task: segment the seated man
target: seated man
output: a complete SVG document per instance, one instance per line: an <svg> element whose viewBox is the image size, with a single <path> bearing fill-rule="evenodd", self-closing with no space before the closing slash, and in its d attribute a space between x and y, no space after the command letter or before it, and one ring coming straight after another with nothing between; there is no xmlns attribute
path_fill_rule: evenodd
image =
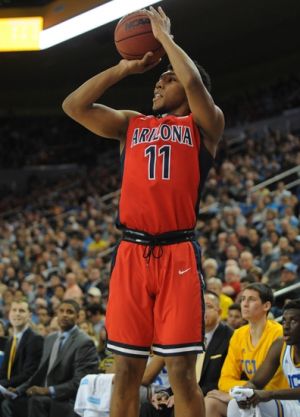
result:
<svg viewBox="0 0 300 417"><path fill-rule="evenodd" d="M244 387L254 388L254 395L239 405L243 408L249 408L251 405L258 406L262 417L273 417L282 416L293 417L300 416L300 369L298 365L300 362L300 298L289 302L285 305L283 315L283 327L284 337L276 340L271 347L264 362L257 371L255 375ZM289 389L273 389L272 391L262 390L269 382L272 379L279 365L281 367L290 387ZM228 417L240 417L240 412L236 400L231 400L228 407Z"/></svg>
<svg viewBox="0 0 300 417"><path fill-rule="evenodd" d="M75 300L64 300L60 305L57 311L58 322L61 332L53 333L46 337L44 345L43 354L39 367L30 379L15 389L9 389L18 394L18 398L14 400L5 400L2 405L5 417L65 417L74 416L73 408L77 390L82 377L90 373L96 373L98 368L98 358L96 348L92 339L79 329L76 324L80 307Z"/></svg>
<svg viewBox="0 0 300 417"><path fill-rule="evenodd" d="M232 387L245 385L249 379L253 376L258 368L264 361L272 343L282 335L282 325L267 319L267 315L272 305L273 299L273 293L270 287L261 283L254 283L247 286L244 290L241 299L241 308L243 318L248 321L247 325L243 326L235 331L230 341L228 352L221 373L219 381L219 390L210 391L205 398L206 412L208 417L226 417L227 413L227 407L230 400L229 391ZM281 370L277 370L274 376L266 387L269 390L285 388L287 385L285 378Z"/></svg>
<svg viewBox="0 0 300 417"><path fill-rule="evenodd" d="M221 312L218 295L210 291L206 291L204 296L205 306L205 337L206 351L203 360L203 354L199 355L196 366L196 373L199 380L199 384L203 392L204 396L211 390L217 388L222 366L226 356L230 339L232 335L233 331L230 327L221 322ZM151 404L143 404L140 413L140 417L149 417L151 416L170 417L173 411L174 399L170 389L163 393L159 392L151 397Z"/></svg>
<svg viewBox="0 0 300 417"><path fill-rule="evenodd" d="M11 387L16 387L28 380L33 373L37 370L42 355L43 345L43 338L32 330L29 325L31 315L28 303L25 299L21 301L13 301L10 308L9 315L9 321L12 327L13 335L8 341L5 348L3 360L0 370L0 384L6 388ZM1 416L5 417L4 413L0 412ZM1 395L0 399L1 403L3 399Z"/></svg>

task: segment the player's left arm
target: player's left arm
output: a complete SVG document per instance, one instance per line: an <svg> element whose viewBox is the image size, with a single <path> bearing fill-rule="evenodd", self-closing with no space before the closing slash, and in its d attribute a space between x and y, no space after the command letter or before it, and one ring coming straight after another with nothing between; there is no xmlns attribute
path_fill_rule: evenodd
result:
<svg viewBox="0 0 300 417"><path fill-rule="evenodd" d="M160 6L157 11L151 6L148 15L151 21L152 28L154 35L164 47L177 78L184 88L188 99L189 106L196 124L204 131L206 139L206 144L213 155L215 155L217 145L222 135L225 124L223 113L219 107L215 105L212 97L204 85L198 69L192 60L174 41L170 31L170 21Z"/></svg>

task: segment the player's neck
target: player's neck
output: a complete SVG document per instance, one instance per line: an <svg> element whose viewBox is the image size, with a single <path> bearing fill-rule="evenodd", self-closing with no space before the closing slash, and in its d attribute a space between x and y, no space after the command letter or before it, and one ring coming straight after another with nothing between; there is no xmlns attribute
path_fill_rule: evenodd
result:
<svg viewBox="0 0 300 417"><path fill-rule="evenodd" d="M255 321L251 321L249 322L250 330L250 336L253 346L255 346L258 344L259 340L262 335L264 330L267 323L267 317L265 316L260 319Z"/></svg>

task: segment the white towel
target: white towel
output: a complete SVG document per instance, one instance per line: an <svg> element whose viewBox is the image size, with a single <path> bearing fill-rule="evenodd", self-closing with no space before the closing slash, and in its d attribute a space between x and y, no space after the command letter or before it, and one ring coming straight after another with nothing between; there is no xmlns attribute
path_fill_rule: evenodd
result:
<svg viewBox="0 0 300 417"><path fill-rule="evenodd" d="M108 417L109 415L112 387L112 381L115 374L103 374L95 375L87 375L81 379L80 385L77 394L74 409L76 413L83 417Z"/></svg>
<svg viewBox="0 0 300 417"><path fill-rule="evenodd" d="M237 402L240 401L244 401L253 396L254 392L254 390L250 388L235 386L230 390L230 394ZM262 417L261 414L260 410L258 406L255 407L251 406L250 409L240 409L240 413L241 417Z"/></svg>

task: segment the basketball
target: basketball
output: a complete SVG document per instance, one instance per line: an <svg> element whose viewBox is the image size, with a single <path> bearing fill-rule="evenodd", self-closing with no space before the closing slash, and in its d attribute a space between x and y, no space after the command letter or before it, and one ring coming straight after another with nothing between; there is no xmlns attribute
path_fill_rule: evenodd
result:
<svg viewBox="0 0 300 417"><path fill-rule="evenodd" d="M119 21L115 29L114 36L114 41L119 54L124 58L128 60L141 59L146 53L150 51L154 54L152 59L153 63L163 56L165 52L161 44L155 38L152 31L150 20L144 11L138 11L133 13L132 13L125 16Z"/></svg>

